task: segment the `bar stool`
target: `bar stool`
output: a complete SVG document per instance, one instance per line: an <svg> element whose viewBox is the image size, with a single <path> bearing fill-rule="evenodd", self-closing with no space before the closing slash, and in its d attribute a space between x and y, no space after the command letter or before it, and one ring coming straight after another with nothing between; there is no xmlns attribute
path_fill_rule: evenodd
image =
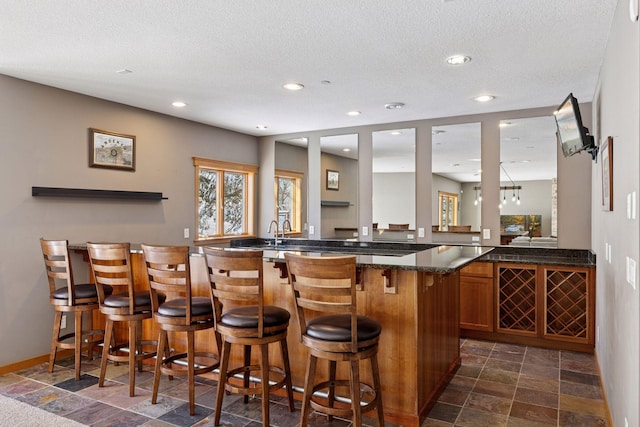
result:
<svg viewBox="0 0 640 427"><path fill-rule="evenodd" d="M156 404L161 373L171 376L188 376L190 414L195 415L195 376L209 372L219 366L219 359L216 354L205 352L195 352L195 332L214 328L213 310L210 298L192 296L189 251L188 246L154 246L142 244L142 248L149 280L153 318L160 330L159 334L152 397L152 403ZM170 349L168 343L168 332L185 332L187 336L187 348L185 352L170 355ZM206 365L202 365L204 359L212 359L216 362ZM166 293L167 301L161 302L160 293ZM195 360L197 356L199 360L197 367Z"/></svg>
<svg viewBox="0 0 640 427"><path fill-rule="evenodd" d="M55 311L51 349L49 361L49 372L53 372L56 358L57 349L74 349L75 365L75 379L80 380L81 362L82 338L88 335L87 348L89 360L93 358L93 347L102 341L93 339L95 335L105 336L103 330L83 330L83 314L87 312L90 317L93 311L99 308L96 286L92 284L75 284L73 274L68 247L68 240L46 240L41 238L40 240L49 287L49 300ZM74 332L60 336L62 315L67 312L74 313ZM104 293L109 295L112 291L111 287L104 287ZM73 342L64 342L73 337ZM62 282L62 286L57 283Z"/></svg>
<svg viewBox="0 0 640 427"><path fill-rule="evenodd" d="M329 421L335 416L352 418L354 426L362 426L362 413L376 408L379 425L384 425L380 378L377 359L378 345L381 327L377 320L357 314L356 297L356 267L355 256L321 257L303 256L285 253L289 281L294 295L297 317L300 325L301 341L310 350L304 387L301 426L308 425L310 407L329 416ZM374 387L360 381L359 361L368 359L371 364ZM315 382L317 359L329 360L329 381ZM341 361L350 362L350 380L336 380L336 364ZM349 387L350 406L342 405L336 393L336 387ZM326 390L326 399L320 400L315 394ZM307 316L314 312L317 317Z"/></svg>
<svg viewBox="0 0 640 427"><path fill-rule="evenodd" d="M142 320L152 318L150 291L134 291L134 287L129 243L87 243L87 249L94 279L98 293L100 312L106 317L106 323L99 381L99 387L103 387L108 359L114 362L129 362L129 394L132 398L135 394L135 369L136 365L141 373L143 360L155 357L156 341L142 340ZM113 330L115 322L126 322L128 326L128 339L127 343L115 345L106 345L114 340ZM104 289L108 286L121 289L110 295L105 295ZM145 352L142 346L153 346L153 351ZM163 294L158 294L159 302L164 302L165 298Z"/></svg>
<svg viewBox="0 0 640 427"><path fill-rule="evenodd" d="M286 340L290 314L286 309L264 304L263 293L263 252L259 250L237 250L217 248L204 248L207 269L210 280L211 298L215 311L215 329L224 339L222 350L214 420L214 425L219 425L223 398L225 391L244 395L244 402L248 402L248 395L262 394L262 421L264 426L269 426L269 392L286 386L289 410L294 412L294 403L287 344ZM244 361L243 366L229 370L229 362L232 344L242 345L244 349ZM269 365L268 345L272 343L280 343L281 352L284 369ZM260 365L251 365L251 346L260 346ZM251 373L259 371L260 382L250 382ZM235 379L235 375L242 375L243 380L240 385ZM272 384L271 374L278 379Z"/></svg>

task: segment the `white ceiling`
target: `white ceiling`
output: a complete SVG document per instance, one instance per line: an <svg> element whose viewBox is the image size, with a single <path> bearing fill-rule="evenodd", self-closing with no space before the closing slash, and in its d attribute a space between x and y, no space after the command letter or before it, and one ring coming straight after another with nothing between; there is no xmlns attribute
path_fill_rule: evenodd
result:
<svg viewBox="0 0 640 427"><path fill-rule="evenodd" d="M357 1L331 0L314 1L286 0L195 0L187 2L164 0L31 0L0 0L0 73L253 135L277 134L558 105L570 91L583 103L592 99L617 0L379 0ZM463 66L450 66L445 59L452 54L466 54L473 59ZM304 83L305 89L293 92L281 88L286 82ZM489 103L477 103L472 98L485 93L497 97ZM385 103L404 102L403 109L386 110ZM170 104L177 99L189 104L179 110ZM355 118L345 114L352 109L363 113ZM127 74L115 73L123 69L133 71Z"/></svg>

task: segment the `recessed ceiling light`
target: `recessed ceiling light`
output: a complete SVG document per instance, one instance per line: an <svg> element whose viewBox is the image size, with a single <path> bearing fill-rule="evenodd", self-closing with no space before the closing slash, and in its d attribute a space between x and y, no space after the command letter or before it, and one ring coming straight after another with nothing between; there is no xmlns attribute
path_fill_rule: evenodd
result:
<svg viewBox="0 0 640 427"><path fill-rule="evenodd" d="M478 102L487 102L495 99L495 96L489 95L480 95L482 96L475 97L474 100Z"/></svg>
<svg viewBox="0 0 640 427"><path fill-rule="evenodd" d="M347 112L347 115L353 116L357 116L361 114L361 112L359 111L354 111L356 110Z"/></svg>
<svg viewBox="0 0 640 427"><path fill-rule="evenodd" d="M257 124L256 129L261 130L266 130L268 127L265 125L258 125Z"/></svg>
<svg viewBox="0 0 640 427"><path fill-rule="evenodd" d="M397 131L391 131L390 133L391 135L396 136L401 135L401 132L396 130Z"/></svg>
<svg viewBox="0 0 640 427"><path fill-rule="evenodd" d="M469 161L476 162L481 162L481 159L477 158L471 158L473 159L468 159Z"/></svg>
<svg viewBox="0 0 640 427"><path fill-rule="evenodd" d="M458 163L454 163L449 165L452 167L458 167L461 165Z"/></svg>
<svg viewBox="0 0 640 427"><path fill-rule="evenodd" d="M319 83L326 85L331 84L331 81L327 80L323 80Z"/></svg>
<svg viewBox="0 0 640 427"><path fill-rule="evenodd" d="M186 106L187 104L185 102L181 101L176 101L172 103L173 106L178 108L182 108Z"/></svg>
<svg viewBox="0 0 640 427"><path fill-rule="evenodd" d="M391 110L395 109L399 109L403 108L405 104L400 102L397 102L393 103L389 103L385 104L385 109Z"/></svg>
<svg viewBox="0 0 640 427"><path fill-rule="evenodd" d="M345 152L349 152L352 150L349 148L343 148L343 150L341 151Z"/></svg>
<svg viewBox="0 0 640 427"><path fill-rule="evenodd" d="M132 73L132 71L128 69L120 69L122 70L117 70L116 73L119 74L128 74Z"/></svg>
<svg viewBox="0 0 640 427"><path fill-rule="evenodd" d="M283 87L288 90L295 91L300 90L304 88L304 85L300 83L286 83L288 84L284 84Z"/></svg>
<svg viewBox="0 0 640 427"><path fill-rule="evenodd" d="M432 135L437 135L445 133L447 131L441 130L433 130L432 133Z"/></svg>
<svg viewBox="0 0 640 427"><path fill-rule="evenodd" d="M447 58L447 63L451 65L461 65L470 61L471 57L464 55L454 55Z"/></svg>
<svg viewBox="0 0 640 427"><path fill-rule="evenodd" d="M501 128L509 126L513 123L509 122L500 122L499 127Z"/></svg>

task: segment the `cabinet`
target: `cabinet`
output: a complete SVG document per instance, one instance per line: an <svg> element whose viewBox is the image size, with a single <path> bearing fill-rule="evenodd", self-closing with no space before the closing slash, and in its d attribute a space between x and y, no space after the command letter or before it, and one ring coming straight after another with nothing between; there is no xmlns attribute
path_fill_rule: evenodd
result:
<svg viewBox="0 0 640 427"><path fill-rule="evenodd" d="M522 264L507 262L495 262L493 279L478 269L481 264L492 264L476 262L470 265L468 271L462 270L460 284L460 319L461 335L468 337L578 351L592 352L595 340L595 272L592 267ZM492 294L481 282L492 281ZM484 302L489 294L489 303Z"/></svg>
<svg viewBox="0 0 640 427"><path fill-rule="evenodd" d="M493 301L494 288L493 283L493 264L488 262L475 262L463 268L460 272L460 328L481 331L493 331L494 318Z"/></svg>

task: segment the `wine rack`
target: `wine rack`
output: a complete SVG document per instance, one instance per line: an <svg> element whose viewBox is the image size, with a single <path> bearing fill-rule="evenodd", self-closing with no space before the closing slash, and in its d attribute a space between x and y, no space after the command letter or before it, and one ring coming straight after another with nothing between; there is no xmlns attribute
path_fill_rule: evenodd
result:
<svg viewBox="0 0 640 427"><path fill-rule="evenodd" d="M500 265L498 268L498 312L499 316L498 329L502 332L515 332L527 334L537 334L536 322L537 318L536 313L536 267L520 266L512 266Z"/></svg>
<svg viewBox="0 0 640 427"><path fill-rule="evenodd" d="M588 276L587 271L568 271L545 269L545 303L546 307L545 322L545 335L550 335L577 338L586 340L588 336Z"/></svg>

